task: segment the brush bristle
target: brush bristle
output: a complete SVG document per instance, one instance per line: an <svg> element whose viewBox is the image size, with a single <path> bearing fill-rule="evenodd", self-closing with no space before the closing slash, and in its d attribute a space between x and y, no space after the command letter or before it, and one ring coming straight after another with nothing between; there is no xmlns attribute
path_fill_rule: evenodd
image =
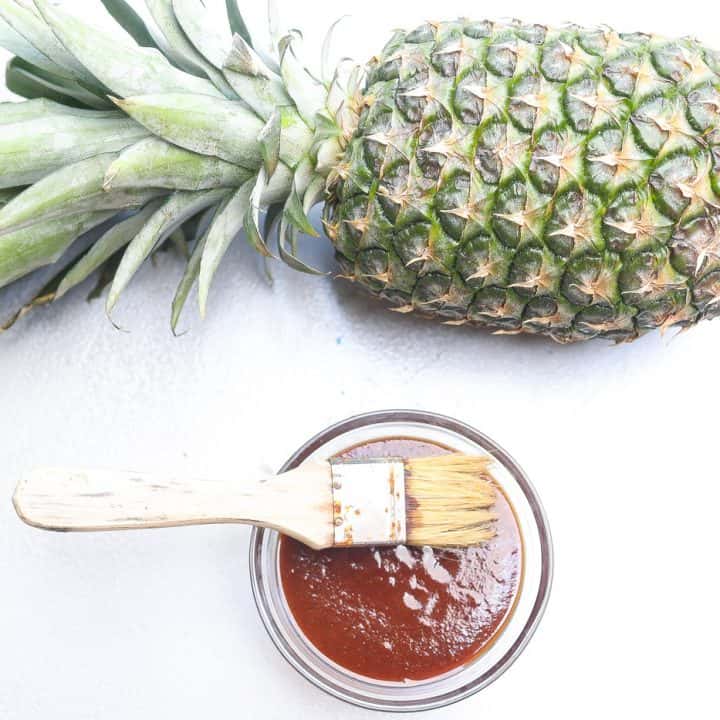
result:
<svg viewBox="0 0 720 720"><path fill-rule="evenodd" d="M496 516L489 508L495 503L496 491L490 469L493 460L486 456L474 456L458 454L448 454L439 456L407 459L405 463L408 544L420 546L425 545L440 547L465 547L483 543L494 537Z"/></svg>

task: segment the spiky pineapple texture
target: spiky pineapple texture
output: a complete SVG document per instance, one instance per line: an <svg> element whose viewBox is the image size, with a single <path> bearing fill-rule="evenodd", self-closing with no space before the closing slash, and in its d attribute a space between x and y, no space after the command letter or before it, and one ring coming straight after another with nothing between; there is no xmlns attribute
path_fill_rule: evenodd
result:
<svg viewBox="0 0 720 720"><path fill-rule="evenodd" d="M28 306L57 299L96 270L110 282L108 312L143 262L164 244L189 245L187 267L173 304L173 328L196 280L203 312L212 278L227 248L242 228L258 253L278 256L298 270L314 272L295 252L299 233L314 231L306 215L316 202L326 200L324 223L343 273L404 312L415 311L454 324L474 323L502 333L540 332L564 343L598 336L629 341L651 328L686 327L720 312L720 206L717 153L720 146L720 57L697 42L595 29L465 21L424 25L409 33L397 32L379 56L350 72L328 70L320 82L297 60L294 35L276 36L276 55L266 58L255 50L234 0L146 0L155 24L148 28L123 0L102 0L118 22L114 31L96 30L48 0L0 0L0 42L18 55L8 68L8 86L23 95L48 99L0 105L0 287L44 265L57 263L58 273ZM86 253L78 256L76 238L99 224L106 229ZM272 246L267 229L279 230Z"/></svg>
<svg viewBox="0 0 720 720"><path fill-rule="evenodd" d="M630 341L651 328L686 327L720 313L720 132L720 56L692 40L671 41L643 34L621 35L602 29L459 21L424 25L409 33L398 32L369 67L359 126L331 180L325 220L345 273L405 310L420 310L454 323L476 323L499 331L545 333L562 343L598 336Z"/></svg>

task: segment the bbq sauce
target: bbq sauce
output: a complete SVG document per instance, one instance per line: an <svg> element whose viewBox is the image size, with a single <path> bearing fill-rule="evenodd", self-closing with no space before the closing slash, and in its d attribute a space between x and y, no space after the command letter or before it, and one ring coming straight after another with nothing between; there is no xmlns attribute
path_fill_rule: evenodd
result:
<svg viewBox="0 0 720 720"><path fill-rule="evenodd" d="M522 539L511 505L500 491L494 509L499 517L496 538L481 546L456 550L406 547L333 549L315 552L292 538L281 538L279 560L282 587L291 613L307 639L327 658L355 673L382 681L420 680L441 675L472 660L490 646L511 615L522 578ZM409 457L436 455L450 451L439 445L406 438L393 438L361 444L338 455L344 459L402 456Z"/></svg>

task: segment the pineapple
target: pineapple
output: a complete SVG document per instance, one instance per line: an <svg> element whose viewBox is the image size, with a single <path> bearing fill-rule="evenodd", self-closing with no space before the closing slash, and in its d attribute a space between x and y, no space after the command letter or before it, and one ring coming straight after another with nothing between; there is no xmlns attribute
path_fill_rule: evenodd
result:
<svg viewBox="0 0 720 720"><path fill-rule="evenodd" d="M172 305L172 330L196 282L201 313L205 313L212 279L228 247L241 230L260 255L278 258L301 272L318 273L297 255L301 234L316 235L307 213L322 200L324 229L335 248L341 276L359 284L400 312L416 312L450 324L474 324L501 333L537 333L565 343L598 337L629 342L651 329L686 328L720 313L720 55L694 41L592 29L464 20L426 24L410 32L396 32L383 50L366 65L332 70L318 81L299 60L296 34L277 37L273 58L256 50L234 1L146 0L155 25L147 27L123 0L103 0L118 23L114 32L92 28L51 0L0 0L0 43L17 55L7 69L8 87L29 100L0 106L0 288L45 265L57 264L56 275L27 308L56 300L95 272L110 285L106 305L109 314L141 264L166 243L188 248L186 268ZM94 229L97 239L83 255L73 251L78 237Z"/></svg>

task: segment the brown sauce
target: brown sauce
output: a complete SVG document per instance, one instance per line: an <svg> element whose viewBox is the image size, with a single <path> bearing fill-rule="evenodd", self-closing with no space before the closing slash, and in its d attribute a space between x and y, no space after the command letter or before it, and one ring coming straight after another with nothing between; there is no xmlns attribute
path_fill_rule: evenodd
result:
<svg viewBox="0 0 720 720"><path fill-rule="evenodd" d="M489 647L511 615L522 578L522 540L515 516L507 499L499 492L495 509L498 514L497 536L486 545L458 550L419 548L358 548L315 551L288 537L280 539L280 572L283 590L291 612L305 636L322 654L339 665L358 674L385 681L419 680L440 675L470 661ZM425 456L449 452L441 446L411 439L398 438L371 442L347 450L338 457L357 458L393 456Z"/></svg>

